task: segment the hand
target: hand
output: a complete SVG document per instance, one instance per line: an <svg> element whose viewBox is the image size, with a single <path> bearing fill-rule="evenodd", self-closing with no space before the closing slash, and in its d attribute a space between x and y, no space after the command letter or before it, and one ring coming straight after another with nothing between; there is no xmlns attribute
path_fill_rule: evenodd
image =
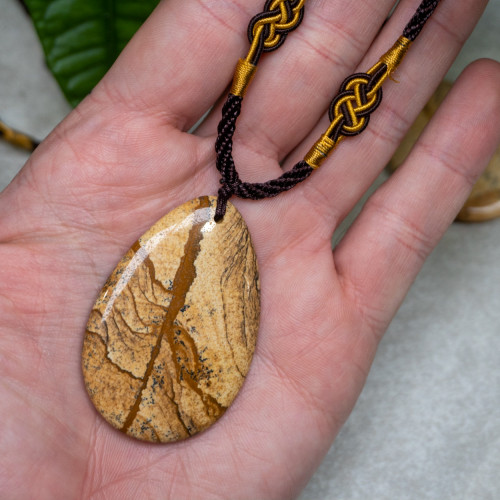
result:
<svg viewBox="0 0 500 500"><path fill-rule="evenodd" d="M224 94L237 59L246 53L246 24L262 7L262 0L205 1L173 0L162 2L98 87L44 142L0 198L0 322L1 438L2 464L0 497L25 499L204 498L259 499L293 497L306 484L350 412L365 381L377 344L425 259L453 219L500 138L500 66L492 61L481 61L466 70L402 168L372 196L358 219L332 253L331 234L387 163L410 124L440 81L487 2L482 0L443 1L395 76L401 83L386 83L384 101L363 136L344 141L322 168L290 192L265 201L232 200L248 224L259 260L262 292L261 328L253 364L241 393L222 419L208 431L178 444L154 445L137 442L114 430L97 415L85 391L80 368L82 338L90 309L106 278L135 239L169 210L197 196L216 193L218 186L213 147L220 110L219 103L193 136L185 133ZM394 2L309 1L303 23L276 54L265 56L244 102L235 139L235 160L242 179L253 182L271 179L300 159L326 128L325 110L342 80L357 69L366 70L394 43L419 2L403 1L392 18L377 35Z"/></svg>

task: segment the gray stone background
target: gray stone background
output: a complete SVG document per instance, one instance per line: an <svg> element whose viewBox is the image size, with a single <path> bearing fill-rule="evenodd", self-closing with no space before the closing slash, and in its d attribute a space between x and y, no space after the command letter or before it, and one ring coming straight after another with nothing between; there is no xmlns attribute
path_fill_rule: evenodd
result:
<svg viewBox="0 0 500 500"><path fill-rule="evenodd" d="M381 344L366 386L352 414L320 467L302 494L300 500L334 499L339 500L500 500L500 220L475 225L453 224L427 262ZM0 114L5 121L40 138L44 137L70 110L52 77L46 69L38 41L30 22L16 0L0 0ZM478 27L450 73L454 79L467 63L479 57L489 57L500 60L500 0L492 0ZM0 142L0 190L6 186L27 159L27 154Z"/></svg>

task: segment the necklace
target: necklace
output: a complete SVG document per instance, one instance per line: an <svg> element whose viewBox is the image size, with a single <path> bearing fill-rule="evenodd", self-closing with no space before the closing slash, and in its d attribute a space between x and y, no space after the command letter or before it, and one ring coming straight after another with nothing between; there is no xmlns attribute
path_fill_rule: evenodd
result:
<svg viewBox="0 0 500 500"><path fill-rule="evenodd" d="M346 137L358 135L368 126L370 115L382 102L382 83L396 70L440 0L424 0L394 46L366 73L356 73L345 80L329 109L330 125L302 161L276 179L263 183L245 183L239 178L232 156L233 137L243 98L262 54L280 48L289 33L298 27L303 19L305 0L267 0L263 11L251 20L248 30L250 49L246 58L238 62L230 92L223 109L216 143L217 167L221 174L221 185L217 197L206 196L189 201L170 212L149 229L124 256L105 284L94 305L87 325L82 354L82 367L86 388L95 407L112 426L131 436L145 441L166 442L184 439L206 429L220 418L235 398L248 372L255 347L260 315L259 281L256 258L246 224L237 210L228 200L232 195L256 200L276 196L308 178Z"/></svg>

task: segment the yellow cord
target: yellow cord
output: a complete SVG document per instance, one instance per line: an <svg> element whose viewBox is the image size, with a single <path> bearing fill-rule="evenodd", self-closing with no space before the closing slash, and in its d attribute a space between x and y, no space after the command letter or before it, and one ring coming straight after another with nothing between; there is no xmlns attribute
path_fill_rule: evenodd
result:
<svg viewBox="0 0 500 500"><path fill-rule="evenodd" d="M0 137L1 137L8 142L16 146L20 147L29 151L33 151L37 144L34 140L25 134L15 130L10 127L4 123L0 121Z"/></svg>
<svg viewBox="0 0 500 500"><path fill-rule="evenodd" d="M240 59L236 67L231 88L230 93L236 96L244 97L248 86L251 82L255 74L257 67L244 59Z"/></svg>

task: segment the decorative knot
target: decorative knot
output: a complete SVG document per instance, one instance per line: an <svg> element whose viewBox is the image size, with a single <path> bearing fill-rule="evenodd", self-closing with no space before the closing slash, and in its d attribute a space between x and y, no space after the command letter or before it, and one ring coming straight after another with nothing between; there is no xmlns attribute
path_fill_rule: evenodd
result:
<svg viewBox="0 0 500 500"><path fill-rule="evenodd" d="M283 44L286 38L287 34L299 26L303 17L305 0L267 0L263 12L255 16L251 21L248 28L248 37L251 45L257 38L263 45L263 51L267 52L275 50Z"/></svg>
<svg viewBox="0 0 500 500"><path fill-rule="evenodd" d="M329 114L333 126L334 124L334 133L330 136L336 143L340 135L347 136L354 136L363 132L368 125L371 113L376 110L382 100L382 91L381 86L377 84L382 76L385 77L386 73L386 68L380 67L383 71L379 71L371 75L367 73L360 73L352 75L345 80L340 89L339 93L330 105Z"/></svg>
<svg viewBox="0 0 500 500"><path fill-rule="evenodd" d="M236 190L237 186L224 183L223 179L221 179L222 186L218 191L218 196L216 209L214 218L215 222L220 222L223 218L226 212L227 207L227 203Z"/></svg>

